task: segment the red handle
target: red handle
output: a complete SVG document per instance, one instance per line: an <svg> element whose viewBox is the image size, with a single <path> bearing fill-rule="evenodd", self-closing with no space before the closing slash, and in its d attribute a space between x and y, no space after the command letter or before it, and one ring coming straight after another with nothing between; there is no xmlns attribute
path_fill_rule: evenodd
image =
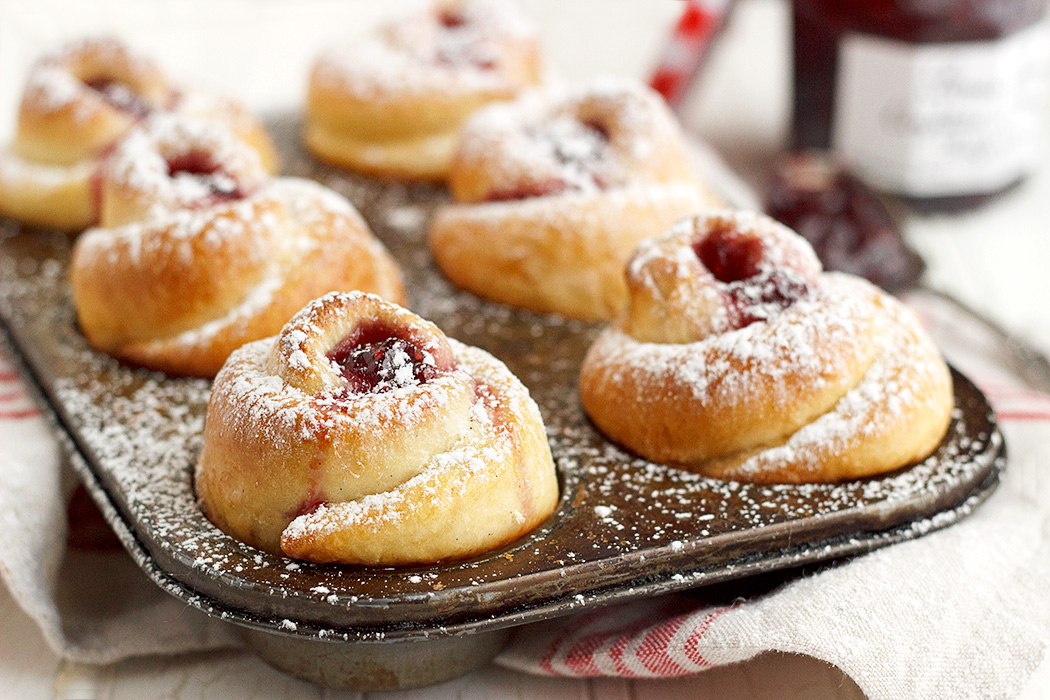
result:
<svg viewBox="0 0 1050 700"><path fill-rule="evenodd" d="M673 109L680 108L704 61L707 52L730 10L734 0L686 0L684 11L676 24L658 64L650 79L650 86L661 94Z"/></svg>

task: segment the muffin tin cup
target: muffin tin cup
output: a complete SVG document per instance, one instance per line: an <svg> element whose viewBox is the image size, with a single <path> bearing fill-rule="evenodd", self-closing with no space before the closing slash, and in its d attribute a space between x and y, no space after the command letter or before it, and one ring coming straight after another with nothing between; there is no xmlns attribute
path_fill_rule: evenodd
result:
<svg viewBox="0 0 1050 700"><path fill-rule="evenodd" d="M563 492L555 513L535 531L503 548L469 560L411 568L349 567L310 564L259 552L215 529L196 507L191 474L199 451L209 385L207 381L175 378L126 367L90 349L77 329L66 276L72 240L63 235L21 230L9 221L0 225L0 318L14 355L92 495L138 565L163 589L214 617L241 626L246 644L278 668L321 683L359 689L397 688L440 682L489 662L514 626L581 611L862 553L947 526L968 514L994 490L1006 456L1002 437L987 401L970 381L954 372L956 406L947 437L933 454L918 465L866 480L836 484L766 486L717 481L628 455L597 432L581 412L576 385L579 363L601 327L493 305L450 287L435 270L426 247L425 227L433 208L448 200L443 190L421 185L403 186L332 172L312 162L298 150L295 121L278 119L272 125L290 172L319 180L350 197L402 266L415 311L459 340L482 347L500 358L531 389L546 423Z"/></svg>

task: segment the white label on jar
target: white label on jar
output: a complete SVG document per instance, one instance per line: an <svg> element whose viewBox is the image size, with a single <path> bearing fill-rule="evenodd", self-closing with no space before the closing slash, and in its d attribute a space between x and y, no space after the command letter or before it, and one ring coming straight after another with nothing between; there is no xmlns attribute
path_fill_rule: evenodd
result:
<svg viewBox="0 0 1050 700"><path fill-rule="evenodd" d="M841 161L870 184L887 191L921 197L975 194L997 191L1029 172L1040 151L1048 37L1046 25L1039 24L997 41L917 45L866 35L848 34L841 43L832 144Z"/></svg>

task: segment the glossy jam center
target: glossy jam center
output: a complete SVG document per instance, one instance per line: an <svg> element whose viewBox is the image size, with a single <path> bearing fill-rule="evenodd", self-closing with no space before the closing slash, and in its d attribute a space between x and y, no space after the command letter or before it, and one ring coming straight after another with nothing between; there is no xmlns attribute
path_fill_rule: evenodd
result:
<svg viewBox="0 0 1050 700"><path fill-rule="evenodd" d="M235 179L224 173L220 165L215 162L208 154L196 150L167 159L168 174L170 178L186 177L191 178L206 190L204 198L209 203L240 199L244 197L244 193Z"/></svg>
<svg viewBox="0 0 1050 700"><path fill-rule="evenodd" d="M339 343L326 356L338 366L347 383L346 393L351 394L379 393L423 383L437 376L439 372L432 356L410 340L395 335L393 331L381 325L376 325L358 330Z"/></svg>
<svg viewBox="0 0 1050 700"><path fill-rule="evenodd" d="M731 327L741 328L762 320L767 320L809 293L809 286L801 276L790 270L761 265L766 252L761 240L740 234L728 226L719 226L693 246L696 255L717 280L725 284L722 292Z"/></svg>
<svg viewBox="0 0 1050 700"><path fill-rule="evenodd" d="M142 119L150 114L152 108L141 96L125 83L109 78L96 78L83 82L86 86L96 92L109 104L119 110L128 114L137 119Z"/></svg>
<svg viewBox="0 0 1050 700"><path fill-rule="evenodd" d="M695 253L705 267L721 282L728 283L747 279L759 274L759 266L765 251L762 242L758 239L741 235L730 227L722 225L716 228L700 241L693 246Z"/></svg>
<svg viewBox="0 0 1050 700"><path fill-rule="evenodd" d="M809 288L805 281L798 275L788 270L772 270L743 281L730 283L724 293L731 323L734 327L741 328L761 320L768 320L809 293Z"/></svg>
<svg viewBox="0 0 1050 700"><path fill-rule="evenodd" d="M440 12L437 17L439 24L445 28L450 29L462 27L466 24L466 19L461 11L453 9L447 9Z"/></svg>

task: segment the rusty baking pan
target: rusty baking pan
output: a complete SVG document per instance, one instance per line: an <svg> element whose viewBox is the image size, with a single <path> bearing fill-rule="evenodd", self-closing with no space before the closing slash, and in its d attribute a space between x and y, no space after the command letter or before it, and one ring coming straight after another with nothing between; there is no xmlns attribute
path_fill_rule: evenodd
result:
<svg viewBox="0 0 1050 700"><path fill-rule="evenodd" d="M350 197L404 268L414 310L438 324L451 337L485 348L505 362L529 387L545 418L563 492L557 511L537 530L504 548L470 560L421 568L361 568L308 564L259 552L223 534L204 518L192 497L192 467L200 448L209 383L127 368L88 347L77 329L66 276L71 243L65 235L23 230L11 222L0 223L0 322L15 356L91 493L133 557L154 581L192 606L242 627L246 641L272 664L313 681L362 689L408 687L446 680L490 661L513 626L600 606L861 553L943 527L965 516L995 489L1006 451L988 402L971 382L955 371L956 408L947 436L933 455L918 465L876 478L836 485L764 486L718 481L634 458L602 438L587 421L578 403L577 368L600 327L485 303L448 285L432 266L424 241L429 212L446 197L438 188L383 183L327 171L312 163L296 148L295 123L282 120L275 131L291 172L316 178Z"/></svg>

